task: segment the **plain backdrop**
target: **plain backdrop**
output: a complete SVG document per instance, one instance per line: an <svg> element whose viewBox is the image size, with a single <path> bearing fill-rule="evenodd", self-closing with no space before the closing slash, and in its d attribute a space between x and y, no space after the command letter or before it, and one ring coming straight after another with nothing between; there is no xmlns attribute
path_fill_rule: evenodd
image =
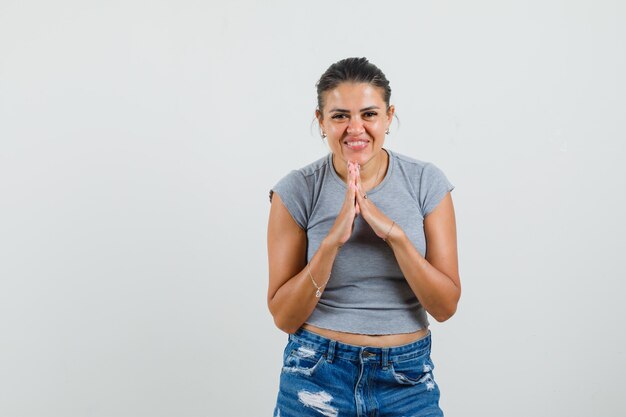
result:
<svg viewBox="0 0 626 417"><path fill-rule="evenodd" d="M626 349L624 286L626 187L626 5L620 1L563 0L391 1L58 1L0 0L0 415L8 417L129 417L270 416L273 410L286 335L275 327L266 306L267 276L266 233L270 187L289 172L328 153L313 122L316 80L331 63L348 56L366 56L389 76L400 123L394 122L385 147L440 166L453 184L463 296L456 315L446 323L432 323L435 371L446 416L623 417L626 413L625 391Z"/></svg>

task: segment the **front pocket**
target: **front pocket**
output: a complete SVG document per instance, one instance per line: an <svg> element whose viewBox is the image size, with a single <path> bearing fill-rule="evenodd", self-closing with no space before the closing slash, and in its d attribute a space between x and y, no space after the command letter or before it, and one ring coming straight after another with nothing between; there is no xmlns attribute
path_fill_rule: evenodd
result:
<svg viewBox="0 0 626 417"><path fill-rule="evenodd" d="M391 370L394 377L399 384L410 385L425 384L428 391L435 388L435 385L432 373L434 366L428 354L426 355L419 357L399 362L395 361L391 362Z"/></svg>
<svg viewBox="0 0 626 417"><path fill-rule="evenodd" d="M308 376L312 375L324 359L324 355L311 348L297 344L294 344L289 354L285 357L282 371L289 373L296 373Z"/></svg>

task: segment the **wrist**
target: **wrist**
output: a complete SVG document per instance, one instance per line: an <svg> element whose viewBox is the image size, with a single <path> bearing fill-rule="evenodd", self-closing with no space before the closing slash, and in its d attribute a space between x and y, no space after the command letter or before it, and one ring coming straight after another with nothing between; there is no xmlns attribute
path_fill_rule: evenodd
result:
<svg viewBox="0 0 626 417"><path fill-rule="evenodd" d="M393 247L393 246L402 242L407 239L407 237L403 230L397 223L393 223L388 232L385 239L384 239L386 243Z"/></svg>
<svg viewBox="0 0 626 417"><path fill-rule="evenodd" d="M321 250L327 252L331 252L335 255L339 250L343 244L332 239L328 236L326 236L322 241L320 244L319 250Z"/></svg>

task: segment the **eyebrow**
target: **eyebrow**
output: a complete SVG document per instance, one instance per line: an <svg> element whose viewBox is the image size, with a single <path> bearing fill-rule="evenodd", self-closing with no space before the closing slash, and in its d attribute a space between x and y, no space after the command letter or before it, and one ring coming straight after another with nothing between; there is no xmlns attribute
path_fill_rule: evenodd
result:
<svg viewBox="0 0 626 417"><path fill-rule="evenodd" d="M350 111L345 109L335 108L334 108L330 110L330 113L337 112L346 113L350 113ZM372 106L366 107L362 109L360 109L360 112L362 112L375 109L380 109L380 107L374 105Z"/></svg>

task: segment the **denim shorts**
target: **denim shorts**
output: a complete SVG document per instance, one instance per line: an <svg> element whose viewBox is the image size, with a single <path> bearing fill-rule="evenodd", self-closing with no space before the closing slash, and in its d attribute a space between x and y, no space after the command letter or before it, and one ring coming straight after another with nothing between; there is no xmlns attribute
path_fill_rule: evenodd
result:
<svg viewBox="0 0 626 417"><path fill-rule="evenodd" d="M379 417L404 416L409 417L444 416L439 404L440 392L433 375L434 365L430 358L431 342L430 333L417 341L405 345L381 348L350 345L335 341L303 329L291 334L284 352L278 397L273 417L339 417L356 416Z"/></svg>

